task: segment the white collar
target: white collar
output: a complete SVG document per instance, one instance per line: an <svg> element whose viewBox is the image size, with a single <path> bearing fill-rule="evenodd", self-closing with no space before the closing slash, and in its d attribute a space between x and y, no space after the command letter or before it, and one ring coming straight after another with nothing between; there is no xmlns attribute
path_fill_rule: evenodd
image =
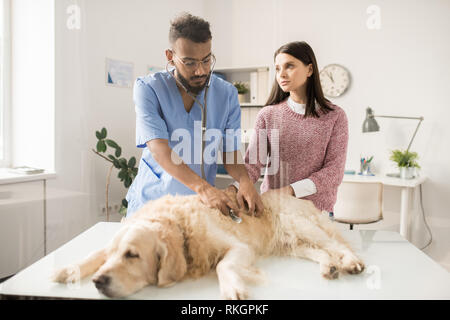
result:
<svg viewBox="0 0 450 320"><path fill-rule="evenodd" d="M290 96L287 101L287 103L291 110L299 114L305 115L306 104L302 104L295 102Z"/></svg>

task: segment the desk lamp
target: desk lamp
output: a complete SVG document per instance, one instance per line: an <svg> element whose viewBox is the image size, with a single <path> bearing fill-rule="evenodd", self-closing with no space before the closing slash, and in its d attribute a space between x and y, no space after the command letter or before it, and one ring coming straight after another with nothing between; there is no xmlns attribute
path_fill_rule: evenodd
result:
<svg viewBox="0 0 450 320"><path fill-rule="evenodd" d="M406 119L416 120L420 120L409 143L407 150L407 152L409 151L412 143L415 137L421 123L424 119L424 117L410 117L396 116L374 115L373 111L369 106L366 110L366 117L363 123L362 129L363 133L368 132L376 132L380 130L380 128L378 124L375 119L375 117L385 118ZM395 177L399 177L400 175L398 174L388 173L387 176Z"/></svg>
<svg viewBox="0 0 450 320"><path fill-rule="evenodd" d="M375 119L375 117L386 118L406 119L419 120L420 120L411 139L408 146L407 151L409 151L409 150L418 130L421 123L424 119L424 117L410 117L396 116L374 115L373 111L369 106L366 110L366 117L363 123L362 129L363 133L368 132L376 132L380 129L378 124Z"/></svg>

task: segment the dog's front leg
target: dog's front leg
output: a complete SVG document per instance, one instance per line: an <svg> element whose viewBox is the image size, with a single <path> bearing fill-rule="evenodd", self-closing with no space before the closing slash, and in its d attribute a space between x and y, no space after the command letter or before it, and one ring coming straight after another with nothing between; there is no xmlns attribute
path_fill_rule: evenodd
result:
<svg viewBox="0 0 450 320"><path fill-rule="evenodd" d="M245 284L245 280L251 272L254 259L254 254L250 249L244 246L237 246L229 249L221 260L217 265L216 270L218 277L222 298L229 300L238 300L247 299L248 295L247 289Z"/></svg>
<svg viewBox="0 0 450 320"><path fill-rule="evenodd" d="M93 253L77 264L73 265L66 266L57 270L52 274L51 279L56 282L65 283L74 283L80 280L93 273L105 262L106 258L106 249L102 249Z"/></svg>

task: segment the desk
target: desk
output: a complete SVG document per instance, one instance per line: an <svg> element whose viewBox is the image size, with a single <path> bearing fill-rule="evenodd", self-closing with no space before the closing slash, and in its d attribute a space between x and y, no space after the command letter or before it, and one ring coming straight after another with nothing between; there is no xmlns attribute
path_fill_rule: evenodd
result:
<svg viewBox="0 0 450 320"><path fill-rule="evenodd" d="M367 230L353 231L346 230L342 233L366 264L366 270L358 275L341 274L338 280L327 280L320 277L318 264L307 260L287 257L271 257L258 260L256 264L265 272L267 279L265 284L249 287L250 299L450 299L450 274L426 255L395 232ZM0 285L0 295L20 295L27 296L95 299L108 299L97 291L89 276L78 284L70 285L55 283L48 280L52 270L75 262L85 257L90 253L105 246L121 226L117 223L100 222L91 228ZM131 296L127 299L185 299L189 300L204 299L220 299L219 285L216 274L212 272L206 276L196 280L186 280L167 288L147 287Z"/></svg>
<svg viewBox="0 0 450 320"><path fill-rule="evenodd" d="M365 176L356 174L352 175L345 174L343 179L343 183L381 183L383 187L388 186L401 187L401 196L400 219L400 234L406 239L408 239L408 226L410 210L409 205L411 195L411 191L426 181L426 177L424 176L417 177L413 179L404 179L380 175L370 176Z"/></svg>

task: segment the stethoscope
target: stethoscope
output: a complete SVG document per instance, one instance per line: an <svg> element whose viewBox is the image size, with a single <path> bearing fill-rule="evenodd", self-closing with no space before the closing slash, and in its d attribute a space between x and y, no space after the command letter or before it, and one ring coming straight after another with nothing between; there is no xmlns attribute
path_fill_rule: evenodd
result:
<svg viewBox="0 0 450 320"><path fill-rule="evenodd" d="M168 68L169 64L173 63L173 60L168 61L166 65L166 70L172 77L185 91L200 107L202 111L202 117L201 121L202 125L201 129L202 152L201 157L201 170L202 178L206 180L206 176L204 170L204 166L203 155L205 146L204 139L204 135L206 131L207 109L207 96L210 85L211 84L212 74L214 70L215 62L215 57L213 63L213 64L207 78L207 83L205 87L205 92L203 101L203 105L197 98L197 97L188 90L181 81L178 80L174 75Z"/></svg>
<svg viewBox="0 0 450 320"><path fill-rule="evenodd" d="M173 60L169 60L166 65L166 70L172 77L185 91L200 107L202 111L202 117L201 121L202 125L201 136L202 146L201 151L202 149L201 158L201 174L203 179L206 180L206 176L204 170L204 163L203 158L204 150L205 146L204 135L206 131L207 109L207 96L209 88L211 83L212 75L213 74L216 61L215 57L212 55L213 59L213 63L210 71L207 78L207 83L205 87L205 91L204 95L203 104L198 100L196 96L189 91L183 84L183 83L176 78L172 72L174 69L171 72L168 68L169 64L173 64ZM230 209L229 213L232 220L238 223L242 223L242 218L235 215L232 209Z"/></svg>

